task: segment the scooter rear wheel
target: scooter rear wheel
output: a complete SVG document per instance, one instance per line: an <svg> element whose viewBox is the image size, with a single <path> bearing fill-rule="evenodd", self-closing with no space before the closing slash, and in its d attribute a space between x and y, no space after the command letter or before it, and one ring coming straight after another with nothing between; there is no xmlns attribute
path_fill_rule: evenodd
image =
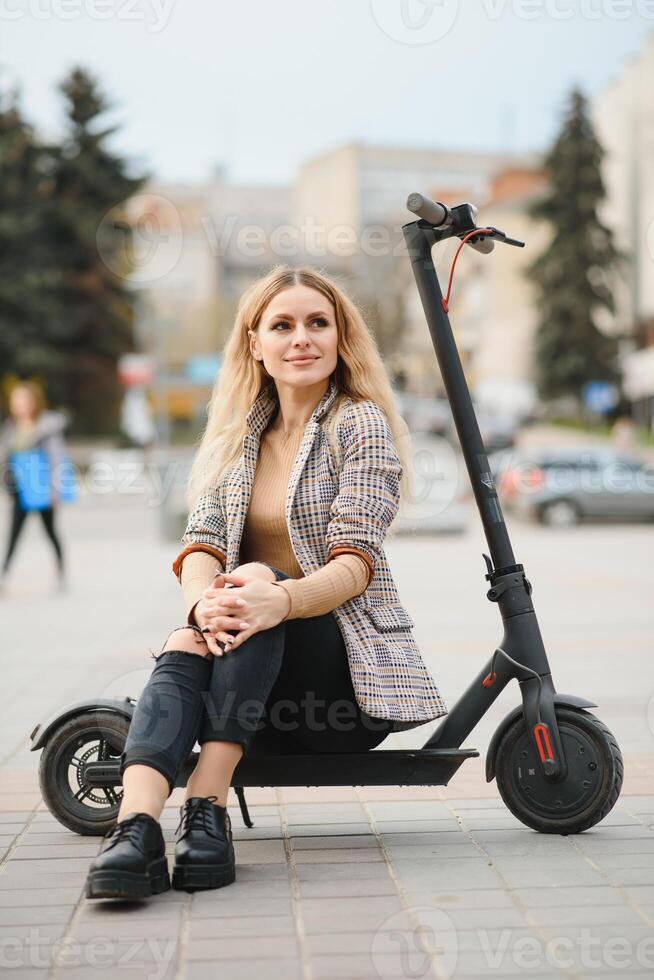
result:
<svg viewBox="0 0 654 980"><path fill-rule="evenodd" d="M499 743L495 763L496 778L499 792L509 810L525 825L540 832L567 835L583 832L601 821L616 803L622 786L624 769L620 748L610 730L594 715L582 709L574 709L557 705L555 709L569 772L563 782L550 782L543 777L535 749L522 714L510 725Z"/></svg>
<svg viewBox="0 0 654 980"><path fill-rule="evenodd" d="M84 782L83 763L119 758L124 748L130 723L127 717L107 711L88 711L69 720L53 733L42 752L39 770L40 789L48 809L62 825L80 835L104 835L115 823L122 797L122 786L93 787Z"/></svg>

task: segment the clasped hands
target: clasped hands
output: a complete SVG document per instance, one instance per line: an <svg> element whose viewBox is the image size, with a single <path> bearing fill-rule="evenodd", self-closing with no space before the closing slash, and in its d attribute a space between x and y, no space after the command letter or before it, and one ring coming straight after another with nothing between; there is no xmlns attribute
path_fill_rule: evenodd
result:
<svg viewBox="0 0 654 980"><path fill-rule="evenodd" d="M218 571L209 587L205 589L194 609L195 620L202 630L209 650L217 656L222 656L224 652L219 643L225 644L224 650L232 651L256 632L273 627L283 620L289 611L291 602L288 594L284 589L261 577L259 573L249 571L226 573ZM235 636L227 630L237 630L239 634ZM197 640L202 642L198 633Z"/></svg>

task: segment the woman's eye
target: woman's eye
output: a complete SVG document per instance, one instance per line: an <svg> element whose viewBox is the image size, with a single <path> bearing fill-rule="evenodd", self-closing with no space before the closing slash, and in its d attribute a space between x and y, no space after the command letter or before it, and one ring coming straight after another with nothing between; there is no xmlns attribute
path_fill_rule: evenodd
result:
<svg viewBox="0 0 654 980"><path fill-rule="evenodd" d="M323 317L317 317L310 322L313 324L317 324L321 326L328 326L329 324L327 320ZM288 321L278 321L272 325L272 329L275 330L279 327L288 327Z"/></svg>

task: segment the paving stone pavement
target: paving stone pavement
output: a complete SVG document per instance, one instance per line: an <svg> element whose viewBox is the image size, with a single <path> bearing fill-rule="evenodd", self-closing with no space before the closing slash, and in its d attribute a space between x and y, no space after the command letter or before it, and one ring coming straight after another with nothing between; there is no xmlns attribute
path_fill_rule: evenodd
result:
<svg viewBox="0 0 654 980"><path fill-rule="evenodd" d="M625 754L626 778L621 800L599 825L580 835L562 837L534 833L513 817L483 774L484 753L492 730L517 701L516 690L505 691L465 744L480 748L480 758L468 761L447 787L252 788L246 792L254 827L244 827L235 796L229 798L237 858L237 881L229 887L191 895L173 890L143 902L87 901L82 894L88 866L102 839L69 833L46 809L37 786L38 754L29 752L28 732L49 713L82 697L108 693L137 693L149 673L146 650L160 645L178 615L176 586L168 567L176 546L158 540L154 516L110 499L97 522L97 502L62 515L73 561L70 594L51 595L46 547L32 526L2 603L4 708L0 721L0 969L7 976L82 980L108 970L121 978L320 980L327 978L504 978L523 973L535 978L654 977L654 737L650 705L653 691L651 581L647 579L654 529L582 529L574 540L519 526L520 559L535 567L535 595L558 689L597 699L597 712L616 734ZM474 531L460 538L396 539L387 548L403 599L416 617L419 643L450 704L474 675L499 634L495 610L484 600L481 536ZM176 789L161 817L170 857L183 791ZM420 746L433 728L426 726L385 742L383 748ZM575 594L562 601L553 584L555 568ZM603 589L625 601L597 603ZM607 548L613 556L609 571L600 564ZM562 547L568 558L564 572L559 564ZM34 578L34 561L45 570Z"/></svg>

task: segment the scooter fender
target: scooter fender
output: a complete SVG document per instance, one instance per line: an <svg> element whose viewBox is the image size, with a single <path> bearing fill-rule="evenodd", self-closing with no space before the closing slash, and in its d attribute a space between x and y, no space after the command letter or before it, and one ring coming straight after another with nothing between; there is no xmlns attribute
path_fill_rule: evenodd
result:
<svg viewBox="0 0 654 980"><path fill-rule="evenodd" d="M46 722L37 724L30 734L31 746L31 751L43 748L47 741L58 728L73 717L93 711L107 711L121 715L131 721L133 715L136 699L126 696L122 698L99 698L77 702L49 717Z"/></svg>
<svg viewBox="0 0 654 980"><path fill-rule="evenodd" d="M498 746L507 729L523 711L523 706L519 705L508 714L499 725L492 737L487 751L486 762L486 779L489 783L495 776L495 759ZM570 707L584 708L597 707L597 704L579 696L556 693L551 696L554 703Z"/></svg>

